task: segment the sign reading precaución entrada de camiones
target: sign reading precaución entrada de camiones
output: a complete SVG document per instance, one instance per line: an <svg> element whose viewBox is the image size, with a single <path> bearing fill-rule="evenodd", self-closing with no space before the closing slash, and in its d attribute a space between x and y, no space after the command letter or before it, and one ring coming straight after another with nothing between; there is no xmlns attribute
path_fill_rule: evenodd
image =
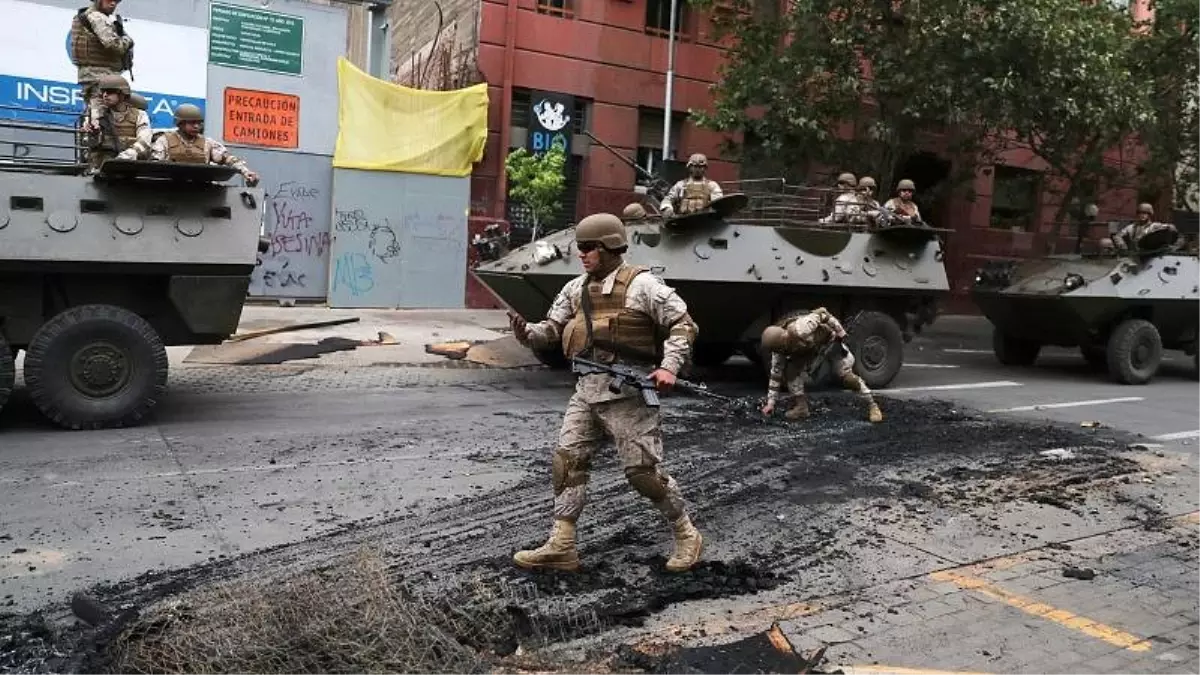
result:
<svg viewBox="0 0 1200 675"><path fill-rule="evenodd" d="M301 17L213 2L210 7L209 34L209 61L214 64L300 76L302 69L303 21Z"/></svg>

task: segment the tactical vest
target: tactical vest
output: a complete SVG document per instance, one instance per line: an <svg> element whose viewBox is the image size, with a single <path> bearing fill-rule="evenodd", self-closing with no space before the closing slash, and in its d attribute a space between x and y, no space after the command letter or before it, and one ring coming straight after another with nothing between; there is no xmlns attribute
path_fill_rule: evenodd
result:
<svg viewBox="0 0 1200 675"><path fill-rule="evenodd" d="M581 292L587 294L591 307L594 360L610 363L620 360L624 361L658 363L662 345L653 318L641 312L627 309L625 303L629 286L637 275L646 272L648 268L623 265L617 271L612 291L608 296L603 293L604 281L587 280ZM563 332L562 343L564 353L569 357L579 355L587 347L587 331L585 314L582 307L584 299L581 293L581 308L568 323Z"/></svg>
<svg viewBox="0 0 1200 675"><path fill-rule="evenodd" d="M707 181L702 179L698 181L692 181L685 183L679 211L680 215L697 212L706 208L710 202L710 193Z"/></svg>
<svg viewBox="0 0 1200 675"><path fill-rule="evenodd" d="M796 356L812 356L833 337L831 329L812 314L802 316L787 322L783 327L796 337L791 346L790 354ZM791 331L790 326L799 324L805 329L800 331Z"/></svg>
<svg viewBox="0 0 1200 675"><path fill-rule="evenodd" d="M901 199L898 198L891 200L891 205L894 210L906 216L912 216L916 214L916 206L915 202L909 201L907 202Z"/></svg>
<svg viewBox="0 0 1200 675"><path fill-rule="evenodd" d="M130 148L137 140L139 110L129 105L125 105L123 111L111 110L114 130L118 139L119 147L123 150Z"/></svg>
<svg viewBox="0 0 1200 675"><path fill-rule="evenodd" d="M191 141L184 139L182 135L176 131L170 131L165 134L167 150L167 160L171 162L195 164L208 164L207 144L205 136L198 135Z"/></svg>
<svg viewBox="0 0 1200 675"><path fill-rule="evenodd" d="M70 37L72 53L72 62L78 67L102 67L111 69L115 72L121 71L123 66L123 55L120 51L107 48L85 22L85 15L93 9L89 8L80 9L73 19L70 31Z"/></svg>

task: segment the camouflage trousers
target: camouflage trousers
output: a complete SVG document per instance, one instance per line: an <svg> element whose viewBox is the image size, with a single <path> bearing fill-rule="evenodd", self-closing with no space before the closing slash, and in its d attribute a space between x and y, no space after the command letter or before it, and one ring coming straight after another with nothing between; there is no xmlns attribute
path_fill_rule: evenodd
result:
<svg viewBox="0 0 1200 675"><path fill-rule="evenodd" d="M685 505L677 483L662 467L663 454L659 410L645 405L639 396L590 403L586 395L577 391L569 401L560 432L559 442L553 456L554 518L576 522L585 505L592 459L607 437L612 437L627 479L638 492L649 499L669 520L674 521L685 514Z"/></svg>
<svg viewBox="0 0 1200 675"><path fill-rule="evenodd" d="M832 370L845 389L856 392L862 398L868 402L873 401L872 393L863 379L853 372L855 361L853 354L847 352L844 356L831 359ZM785 381L789 392L796 396L803 396L805 392L805 384L807 379L807 371L813 363L809 360L790 358L785 369Z"/></svg>

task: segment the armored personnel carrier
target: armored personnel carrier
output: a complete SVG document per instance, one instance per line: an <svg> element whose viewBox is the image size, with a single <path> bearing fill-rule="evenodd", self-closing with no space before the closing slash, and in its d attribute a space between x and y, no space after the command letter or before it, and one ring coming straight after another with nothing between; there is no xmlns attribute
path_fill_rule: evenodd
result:
<svg viewBox="0 0 1200 675"><path fill-rule="evenodd" d="M256 250L260 250L262 189L216 184L237 174L226 167L109 160L95 176L85 176L77 156L0 163L0 408L6 403L15 383L14 362L19 350L24 350L24 381L34 404L51 422L68 429L93 429L137 424L164 395L169 367L165 345L219 344L236 330L256 260ZM22 146L72 148L70 144L0 140ZM44 134L63 131L62 127L43 129Z"/></svg>
<svg viewBox="0 0 1200 675"><path fill-rule="evenodd" d="M847 328L858 372L873 389L886 386L902 367L904 343L935 319L937 302L949 292L940 231L926 226L871 228L819 223L825 195L823 189L785 184L782 178L722 184L726 197L713 203L712 210L671 219L652 218L628 224L629 246L626 261L647 267L674 288L687 303L700 328L692 359L697 366L717 366L739 351L755 362L770 364L760 351L759 338L764 327L823 305L845 321L857 317ZM511 250L497 242L498 233L475 242L483 262L472 271L499 298L528 321L542 320L559 289L580 272L572 227ZM537 355L547 365L564 365L563 353L557 350ZM654 214L662 191L653 190L645 209Z"/></svg>
<svg viewBox="0 0 1200 675"><path fill-rule="evenodd" d="M1157 374L1164 349L1181 349L1196 359L1200 301L1200 262L1192 245L1181 251L1173 245L1173 235L1169 232L1157 242L1143 242L1142 252L1123 255L1101 251L1059 255L1021 261L991 261L979 269L972 290L973 300L993 325L993 350L1002 365L1032 366L1044 345L1077 347L1091 366L1106 369L1115 381L1126 384L1146 384Z"/></svg>

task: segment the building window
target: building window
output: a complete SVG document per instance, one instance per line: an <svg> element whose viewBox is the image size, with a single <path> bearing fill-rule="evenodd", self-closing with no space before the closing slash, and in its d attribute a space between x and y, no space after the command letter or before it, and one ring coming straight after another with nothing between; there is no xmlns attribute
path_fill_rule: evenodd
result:
<svg viewBox="0 0 1200 675"><path fill-rule="evenodd" d="M639 115L637 164L650 173L661 173L663 160L663 111L656 109L640 109ZM676 113L672 117L670 152L668 159L677 159L680 153L679 146L682 127L686 119L686 114ZM638 185L645 185L649 182L639 173L634 181Z"/></svg>
<svg viewBox="0 0 1200 675"><path fill-rule="evenodd" d="M670 11L672 0L647 0L645 28L647 33L667 36L671 28L670 19ZM677 39L684 31L685 23L687 19L686 0L676 0L677 6L674 26Z"/></svg>
<svg viewBox="0 0 1200 675"><path fill-rule="evenodd" d="M1038 211L1041 173L1033 170L1007 166L995 166L990 224L991 228L1029 231L1035 229Z"/></svg>
<svg viewBox="0 0 1200 675"><path fill-rule="evenodd" d="M512 96L511 115L511 127L528 128L529 126L531 103L531 92L527 89L514 88ZM582 134L584 129L587 129L587 121L590 110L591 100L575 97L571 123L574 134Z"/></svg>
<svg viewBox="0 0 1200 675"><path fill-rule="evenodd" d="M574 13L573 8L574 0L537 0L537 12L543 14L548 14L565 17L573 17Z"/></svg>

